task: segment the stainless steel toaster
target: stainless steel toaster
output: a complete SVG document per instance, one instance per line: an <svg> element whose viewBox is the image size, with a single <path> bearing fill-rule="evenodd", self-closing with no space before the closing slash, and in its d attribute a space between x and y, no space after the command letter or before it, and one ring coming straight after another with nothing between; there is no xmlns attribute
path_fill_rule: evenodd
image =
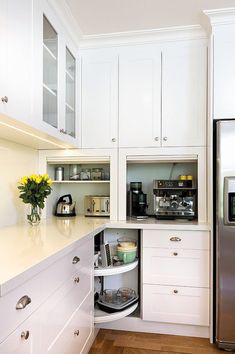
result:
<svg viewBox="0 0 235 354"><path fill-rule="evenodd" d="M87 195L89 196L85 196L85 216L110 216L110 197L108 196L95 196Z"/></svg>

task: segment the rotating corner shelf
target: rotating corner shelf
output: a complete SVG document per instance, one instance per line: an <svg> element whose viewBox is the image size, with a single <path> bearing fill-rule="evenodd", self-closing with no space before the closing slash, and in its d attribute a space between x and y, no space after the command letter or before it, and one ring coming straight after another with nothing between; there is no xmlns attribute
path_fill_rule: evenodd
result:
<svg viewBox="0 0 235 354"><path fill-rule="evenodd" d="M95 324L101 323L105 323L110 322L121 319L129 315L133 312L135 311L138 306L138 303L135 304L122 311L112 313L108 313L100 310L100 309L97 308L96 307L94 312L95 318L94 320Z"/></svg>
<svg viewBox="0 0 235 354"><path fill-rule="evenodd" d="M137 267L138 263L138 259L137 258L134 262L126 264L124 264L120 266L110 266L105 268L101 267L94 269L94 276L106 276L119 274L131 271L132 270Z"/></svg>

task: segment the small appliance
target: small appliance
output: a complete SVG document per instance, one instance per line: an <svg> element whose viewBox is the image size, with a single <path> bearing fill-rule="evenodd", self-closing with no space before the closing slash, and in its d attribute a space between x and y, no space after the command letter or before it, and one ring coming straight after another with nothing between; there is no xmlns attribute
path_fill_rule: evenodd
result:
<svg viewBox="0 0 235 354"><path fill-rule="evenodd" d="M88 195L90 196L85 196L85 216L110 216L110 197L108 196L92 196Z"/></svg>
<svg viewBox="0 0 235 354"><path fill-rule="evenodd" d="M144 219L148 217L146 213L146 210L148 206L147 203L147 194L143 193L142 188L142 182L130 182L130 191L128 191L127 196L127 215L134 218L139 219Z"/></svg>
<svg viewBox="0 0 235 354"><path fill-rule="evenodd" d="M154 214L157 219L178 219L182 218L187 219L193 219L197 218L197 189L193 187L193 180L181 180L153 180L154 206Z"/></svg>
<svg viewBox="0 0 235 354"><path fill-rule="evenodd" d="M75 209L75 205L76 203L72 201L72 197L71 194L66 194L68 195L61 196L58 201L56 205L55 217L56 216L63 217L72 216L76 216Z"/></svg>

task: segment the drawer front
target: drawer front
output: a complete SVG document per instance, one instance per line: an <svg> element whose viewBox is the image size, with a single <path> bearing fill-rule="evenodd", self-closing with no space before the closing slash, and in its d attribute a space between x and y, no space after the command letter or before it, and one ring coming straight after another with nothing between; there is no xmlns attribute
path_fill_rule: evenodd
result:
<svg viewBox="0 0 235 354"><path fill-rule="evenodd" d="M84 348L86 344L93 332L94 314L93 315L94 307L94 295L92 291L87 297L83 303L75 311L72 315L62 331L59 334L45 352L45 353L56 354L61 354L59 353L68 354L75 354L82 353Z"/></svg>
<svg viewBox="0 0 235 354"><path fill-rule="evenodd" d="M63 329L66 323L74 312L82 303L89 293L93 293L92 289L93 279L92 269L90 266L90 274L87 273L89 272L79 273L79 270L76 275L71 277L68 281L51 296L40 308L42 315L42 331L45 345L48 350L44 352L50 352L50 348L55 339ZM79 283L75 282L74 279L77 279L79 276Z"/></svg>
<svg viewBox="0 0 235 354"><path fill-rule="evenodd" d="M209 326L209 290L202 288L178 287L151 285L143 285L143 320L161 322L183 324L187 324L205 326Z"/></svg>
<svg viewBox="0 0 235 354"><path fill-rule="evenodd" d="M80 277L80 290L81 288L81 282L84 283L84 279L88 278L86 282L87 286L81 292L80 298L91 289L92 284L91 281L91 273L93 269L93 240L88 240L87 242L83 243L71 252L54 263L47 269L41 272L30 280L24 283L22 286L18 287L9 293L2 297L0 297L0 312L5 321L0 321L0 342L2 341L34 311L57 289L65 283L69 279L77 277ZM20 310L16 310L16 304L25 294L32 300L26 307ZM81 259L74 265L72 261L75 256L79 257Z"/></svg>
<svg viewBox="0 0 235 354"><path fill-rule="evenodd" d="M143 230L143 247L148 247L171 248L195 249L209 250L209 232L205 231L197 231L175 230Z"/></svg>
<svg viewBox="0 0 235 354"><path fill-rule="evenodd" d="M143 251L143 282L148 284L175 285L202 287L209 287L209 251L203 250L184 250L178 249L144 248Z"/></svg>

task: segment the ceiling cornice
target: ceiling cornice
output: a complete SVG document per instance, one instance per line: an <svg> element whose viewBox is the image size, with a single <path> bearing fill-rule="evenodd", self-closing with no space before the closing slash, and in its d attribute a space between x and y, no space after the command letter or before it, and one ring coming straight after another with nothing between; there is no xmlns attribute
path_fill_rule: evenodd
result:
<svg viewBox="0 0 235 354"><path fill-rule="evenodd" d="M215 9L211 10L204 10L203 12L209 19L211 26L217 26L231 24L235 24L235 9L234 7L232 8Z"/></svg>
<svg viewBox="0 0 235 354"><path fill-rule="evenodd" d="M139 31L135 31L119 32L103 34L95 35L83 35L79 44L80 49L85 49L103 46L125 45L132 44L148 43L162 41L185 40L192 39L207 38L207 35L204 29L199 25L193 25L191 26L179 26L148 30Z"/></svg>
<svg viewBox="0 0 235 354"><path fill-rule="evenodd" d="M59 17L62 21L64 26L75 44L78 46L83 36L83 34L74 17L72 13L70 8L67 3L66 0L59 0L61 1L55 0L48 0L48 1L51 5Z"/></svg>

